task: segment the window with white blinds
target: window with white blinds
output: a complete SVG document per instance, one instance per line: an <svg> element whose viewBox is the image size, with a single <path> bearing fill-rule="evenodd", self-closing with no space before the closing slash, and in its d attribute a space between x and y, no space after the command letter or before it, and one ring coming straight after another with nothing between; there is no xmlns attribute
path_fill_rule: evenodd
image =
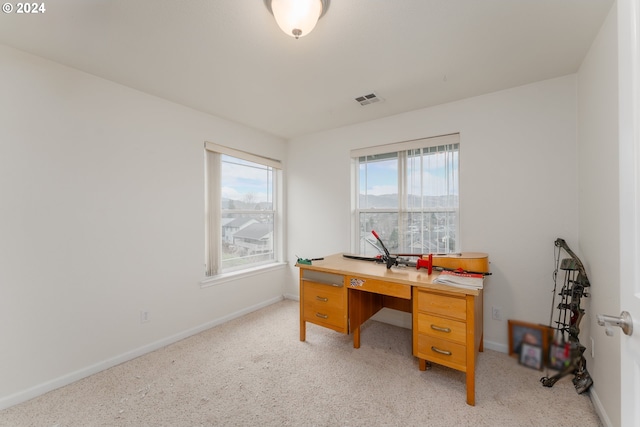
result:
<svg viewBox="0 0 640 427"><path fill-rule="evenodd" d="M377 255L377 249L368 243L372 230L376 231L389 251L396 254L450 253L459 251L459 153L460 149L459 134L454 134L355 150L351 152L353 168L353 223L352 250L360 254Z"/></svg>
<svg viewBox="0 0 640 427"><path fill-rule="evenodd" d="M206 276L210 277L250 269L280 261L280 246L279 213L281 205L278 184L281 174L281 162L208 142L205 145L206 157Z"/></svg>

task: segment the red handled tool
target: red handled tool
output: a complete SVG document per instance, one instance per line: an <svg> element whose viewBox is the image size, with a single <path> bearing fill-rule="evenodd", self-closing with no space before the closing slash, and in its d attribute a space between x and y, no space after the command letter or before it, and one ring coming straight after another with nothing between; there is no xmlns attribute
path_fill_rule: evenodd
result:
<svg viewBox="0 0 640 427"><path fill-rule="evenodd" d="M429 254L427 259L426 260L421 257L417 260L416 264L416 268L418 269L423 268L427 268L429 276L430 275L432 274L433 262L433 255Z"/></svg>

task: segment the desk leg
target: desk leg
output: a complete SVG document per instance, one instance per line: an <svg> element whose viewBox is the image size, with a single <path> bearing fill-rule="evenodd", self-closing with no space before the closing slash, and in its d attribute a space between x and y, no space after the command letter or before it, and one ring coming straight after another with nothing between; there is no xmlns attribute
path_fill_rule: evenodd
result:
<svg viewBox="0 0 640 427"><path fill-rule="evenodd" d="M349 289L349 321L350 329L354 336L354 348L360 348L360 339L361 325L365 323L368 319L380 310L383 306L382 295L355 289Z"/></svg>
<svg viewBox="0 0 640 427"><path fill-rule="evenodd" d="M431 363L427 361L424 359L418 358L419 364L419 370L421 371L425 371L431 368Z"/></svg>
<svg viewBox="0 0 640 427"><path fill-rule="evenodd" d="M475 406L475 369L478 352L483 350L483 346L482 299L482 293L477 298L467 295L467 331L466 354L467 359L466 368L466 380L467 404L471 406Z"/></svg>
<svg viewBox="0 0 640 427"><path fill-rule="evenodd" d="M303 276L303 272L301 268L300 273L299 287L300 303L299 313L300 317L300 341L306 341L306 324L304 312L304 295Z"/></svg>
<svg viewBox="0 0 640 427"><path fill-rule="evenodd" d="M475 378L474 369L472 369L466 373L466 382L467 400L467 404L471 406L475 406Z"/></svg>
<svg viewBox="0 0 640 427"><path fill-rule="evenodd" d="M357 349L360 348L360 325L358 325L353 331L353 347Z"/></svg>

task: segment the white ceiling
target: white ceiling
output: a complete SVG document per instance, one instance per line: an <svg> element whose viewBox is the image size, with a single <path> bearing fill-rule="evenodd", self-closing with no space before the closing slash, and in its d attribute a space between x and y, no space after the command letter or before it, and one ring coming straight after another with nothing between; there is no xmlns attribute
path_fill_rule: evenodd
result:
<svg viewBox="0 0 640 427"><path fill-rule="evenodd" d="M151 94L286 138L392 115L576 72L614 0L332 0L328 11L311 34L297 40L282 33L261 0L42 0L47 10L38 15L0 14L0 42ZM353 98L374 92L384 101L362 107Z"/></svg>

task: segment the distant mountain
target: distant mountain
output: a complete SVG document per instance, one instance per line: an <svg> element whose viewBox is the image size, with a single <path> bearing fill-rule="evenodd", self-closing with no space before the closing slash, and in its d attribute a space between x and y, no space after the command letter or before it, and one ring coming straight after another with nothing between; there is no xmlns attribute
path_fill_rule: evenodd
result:
<svg viewBox="0 0 640 427"><path fill-rule="evenodd" d="M388 194L386 195L368 195L366 198L368 203L365 204L365 196L360 195L360 206L364 208L393 209L398 207L398 196L395 194ZM266 210L272 208L272 204L268 202L253 202L249 203L239 200L224 198L222 200L222 209L253 210ZM458 205L458 195L450 197L448 196L427 196L423 198L425 208L437 208L450 207L451 204ZM420 198L417 196L410 196L409 205L415 207L420 207Z"/></svg>
<svg viewBox="0 0 640 427"><path fill-rule="evenodd" d="M258 211L263 210L267 210L272 209L272 203L268 202L254 202L248 203L243 201L230 199L226 198L222 198L222 209L254 210Z"/></svg>
<svg viewBox="0 0 640 427"><path fill-rule="evenodd" d="M365 202L365 196L361 194L359 202L361 208L377 208L381 209L398 208L398 194L380 195L368 195ZM427 196L422 199L425 207L435 208L438 207L449 207L458 204L458 196ZM419 196L409 196L408 206L419 207L421 202Z"/></svg>

